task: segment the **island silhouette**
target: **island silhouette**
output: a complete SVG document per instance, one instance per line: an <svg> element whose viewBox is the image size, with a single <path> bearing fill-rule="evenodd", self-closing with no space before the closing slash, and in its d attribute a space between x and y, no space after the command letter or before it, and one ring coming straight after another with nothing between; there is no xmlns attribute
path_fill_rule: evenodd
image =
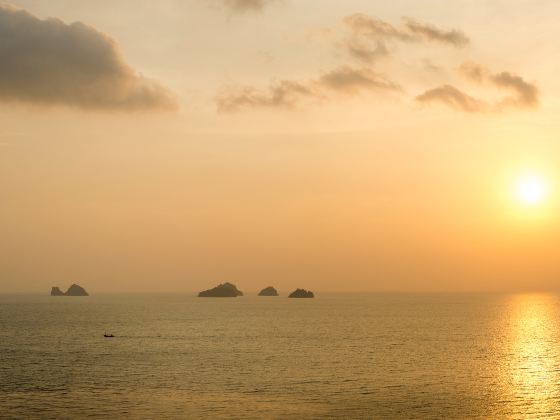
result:
<svg viewBox="0 0 560 420"><path fill-rule="evenodd" d="M234 297L243 296L243 292L239 291L236 286L230 283L226 282L215 287L215 288L200 292L197 297Z"/></svg>
<svg viewBox="0 0 560 420"><path fill-rule="evenodd" d="M310 291L307 291L303 289L298 289L292 293L287 297L292 298L314 298L314 293Z"/></svg>
<svg viewBox="0 0 560 420"><path fill-rule="evenodd" d="M278 291L273 287L268 287L264 289L257 295L260 296L279 296Z"/></svg>
<svg viewBox="0 0 560 420"><path fill-rule="evenodd" d="M89 296L89 295L86 290L82 287L76 284L74 284L70 286L66 292L62 292L59 287L52 287L51 292L51 296Z"/></svg>

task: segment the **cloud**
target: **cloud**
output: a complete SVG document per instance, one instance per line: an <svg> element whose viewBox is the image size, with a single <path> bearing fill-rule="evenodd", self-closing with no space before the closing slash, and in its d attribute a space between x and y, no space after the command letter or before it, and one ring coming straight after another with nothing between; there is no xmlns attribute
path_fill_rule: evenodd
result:
<svg viewBox="0 0 560 420"><path fill-rule="evenodd" d="M405 30L399 29L389 23L373 17L359 13L344 18L344 22L347 26L354 34L361 35L377 39L396 39L407 42L415 41L412 33L407 33Z"/></svg>
<svg viewBox="0 0 560 420"><path fill-rule="evenodd" d="M352 38L345 42L344 46L348 54L359 61L370 64L383 57L389 55L389 51L385 43L380 41L376 42L374 47L368 45L360 39Z"/></svg>
<svg viewBox="0 0 560 420"><path fill-rule="evenodd" d="M421 23L412 19L405 19L404 27L397 27L380 19L363 14L358 13L347 17L343 21L346 27L350 31L350 35L343 44L349 55L363 62L370 63L381 57L389 54L389 44L396 42L410 43L431 42L443 43L456 47L463 47L470 42L468 37L461 31L455 29L445 30L430 24Z"/></svg>
<svg viewBox="0 0 560 420"><path fill-rule="evenodd" d="M305 83L286 80L275 83L266 91L261 91L254 88L246 88L236 89L220 94L216 100L219 111L226 112L234 112L246 108L293 108L303 98L325 99L329 94L341 94L354 96L363 92L382 91L401 91L400 87L383 76L365 68L358 69L344 66L323 74L317 79Z"/></svg>
<svg viewBox="0 0 560 420"><path fill-rule="evenodd" d="M226 112L233 112L245 108L292 108L300 97L309 96L315 97L319 94L313 90L313 88L297 82L287 80L283 80L272 85L267 92L263 92L251 87L247 87L224 93L218 96L216 100L219 111Z"/></svg>
<svg viewBox="0 0 560 420"><path fill-rule="evenodd" d="M503 72L492 76L493 83L498 87L512 90L515 92L515 96L507 98L500 102L499 107L507 107L509 106L531 108L539 105L539 89L534 85L525 81L524 79L517 75L507 72Z"/></svg>
<svg viewBox="0 0 560 420"><path fill-rule="evenodd" d="M491 110L496 111L502 111L510 108L533 108L539 105L539 91L536 85L527 82L521 77L515 74L508 72L502 72L494 74L485 67L474 63L465 63L459 69L461 74L469 80L482 85L488 85L492 87L511 92L511 95L491 103L475 98L450 85L446 85L433 89L427 91L415 99L421 103L440 102L450 106L456 109L468 112L479 112Z"/></svg>
<svg viewBox="0 0 560 420"><path fill-rule="evenodd" d="M425 40L439 42L451 45L457 47L462 47L467 45L470 41L468 37L460 30L443 30L433 25L420 23L412 19L406 19L406 27L411 33L424 38Z"/></svg>
<svg viewBox="0 0 560 420"><path fill-rule="evenodd" d="M74 106L88 109L123 110L174 109L176 105L173 95L165 88L156 82L136 73L124 60L114 40L93 28L80 22L69 24L53 18L42 20L23 10L0 3L0 101L16 101L44 105L61 105Z"/></svg>
<svg viewBox="0 0 560 420"><path fill-rule="evenodd" d="M358 94L363 91L397 91L402 89L397 84L389 80L383 76L367 68L357 69L348 66L344 66L324 74L319 78L319 85L326 89L340 92L352 95Z"/></svg>
<svg viewBox="0 0 560 420"><path fill-rule="evenodd" d="M232 12L236 12L237 13L242 12L261 11L270 4L279 0L222 0L225 7Z"/></svg>
<svg viewBox="0 0 560 420"><path fill-rule="evenodd" d="M505 98L497 104L498 108L512 107L527 108L536 107L539 103L539 91L536 85L527 82L521 77L508 71L493 74L486 68L475 63L465 63L460 68L460 72L466 77L474 81L482 84L489 83L498 88L505 90L511 91L513 95Z"/></svg>
<svg viewBox="0 0 560 420"><path fill-rule="evenodd" d="M462 64L459 69L459 71L465 78L469 79L478 83L482 83L486 78L489 72L486 68L480 65L471 62L467 62Z"/></svg>
<svg viewBox="0 0 560 420"><path fill-rule="evenodd" d="M423 103L441 102L455 109L467 112L480 112L486 110L488 107L486 103L475 98L450 85L445 85L432 89L431 89L416 97L416 101Z"/></svg>

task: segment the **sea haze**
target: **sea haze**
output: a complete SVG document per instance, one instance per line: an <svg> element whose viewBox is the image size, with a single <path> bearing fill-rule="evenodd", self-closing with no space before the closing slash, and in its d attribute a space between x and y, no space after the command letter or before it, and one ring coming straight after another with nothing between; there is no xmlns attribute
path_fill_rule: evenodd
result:
<svg viewBox="0 0 560 420"><path fill-rule="evenodd" d="M330 418L335 417L400 418L538 418L560 415L560 300L554 295L332 295L306 300L287 299L285 295L277 298L246 297L230 299L202 299L185 295L94 296L87 298L11 295L0 295L0 418L76 418L88 416L103 418L182 418L205 417L250 418ZM104 333L113 333L116 338L104 338Z"/></svg>

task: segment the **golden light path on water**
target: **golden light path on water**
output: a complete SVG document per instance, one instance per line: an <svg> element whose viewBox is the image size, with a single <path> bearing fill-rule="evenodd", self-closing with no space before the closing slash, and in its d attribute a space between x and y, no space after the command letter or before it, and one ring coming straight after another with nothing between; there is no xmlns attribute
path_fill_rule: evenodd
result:
<svg viewBox="0 0 560 420"><path fill-rule="evenodd" d="M559 302L557 296L542 294L530 294L512 297L511 304L510 335L511 343L509 367L509 378L505 378L509 389L505 390L508 398L517 408L516 412L526 418L536 418L560 416L557 397L558 392L560 367L556 364L559 359L558 348L558 306Z"/></svg>

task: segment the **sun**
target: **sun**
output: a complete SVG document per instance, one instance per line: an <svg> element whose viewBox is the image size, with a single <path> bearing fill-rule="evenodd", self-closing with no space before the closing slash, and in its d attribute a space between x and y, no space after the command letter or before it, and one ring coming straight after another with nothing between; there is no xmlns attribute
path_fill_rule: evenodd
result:
<svg viewBox="0 0 560 420"><path fill-rule="evenodd" d="M545 179L541 176L535 173L526 173L519 178L516 185L516 195L518 200L525 205L536 205L541 203L546 200L549 192L548 185Z"/></svg>

